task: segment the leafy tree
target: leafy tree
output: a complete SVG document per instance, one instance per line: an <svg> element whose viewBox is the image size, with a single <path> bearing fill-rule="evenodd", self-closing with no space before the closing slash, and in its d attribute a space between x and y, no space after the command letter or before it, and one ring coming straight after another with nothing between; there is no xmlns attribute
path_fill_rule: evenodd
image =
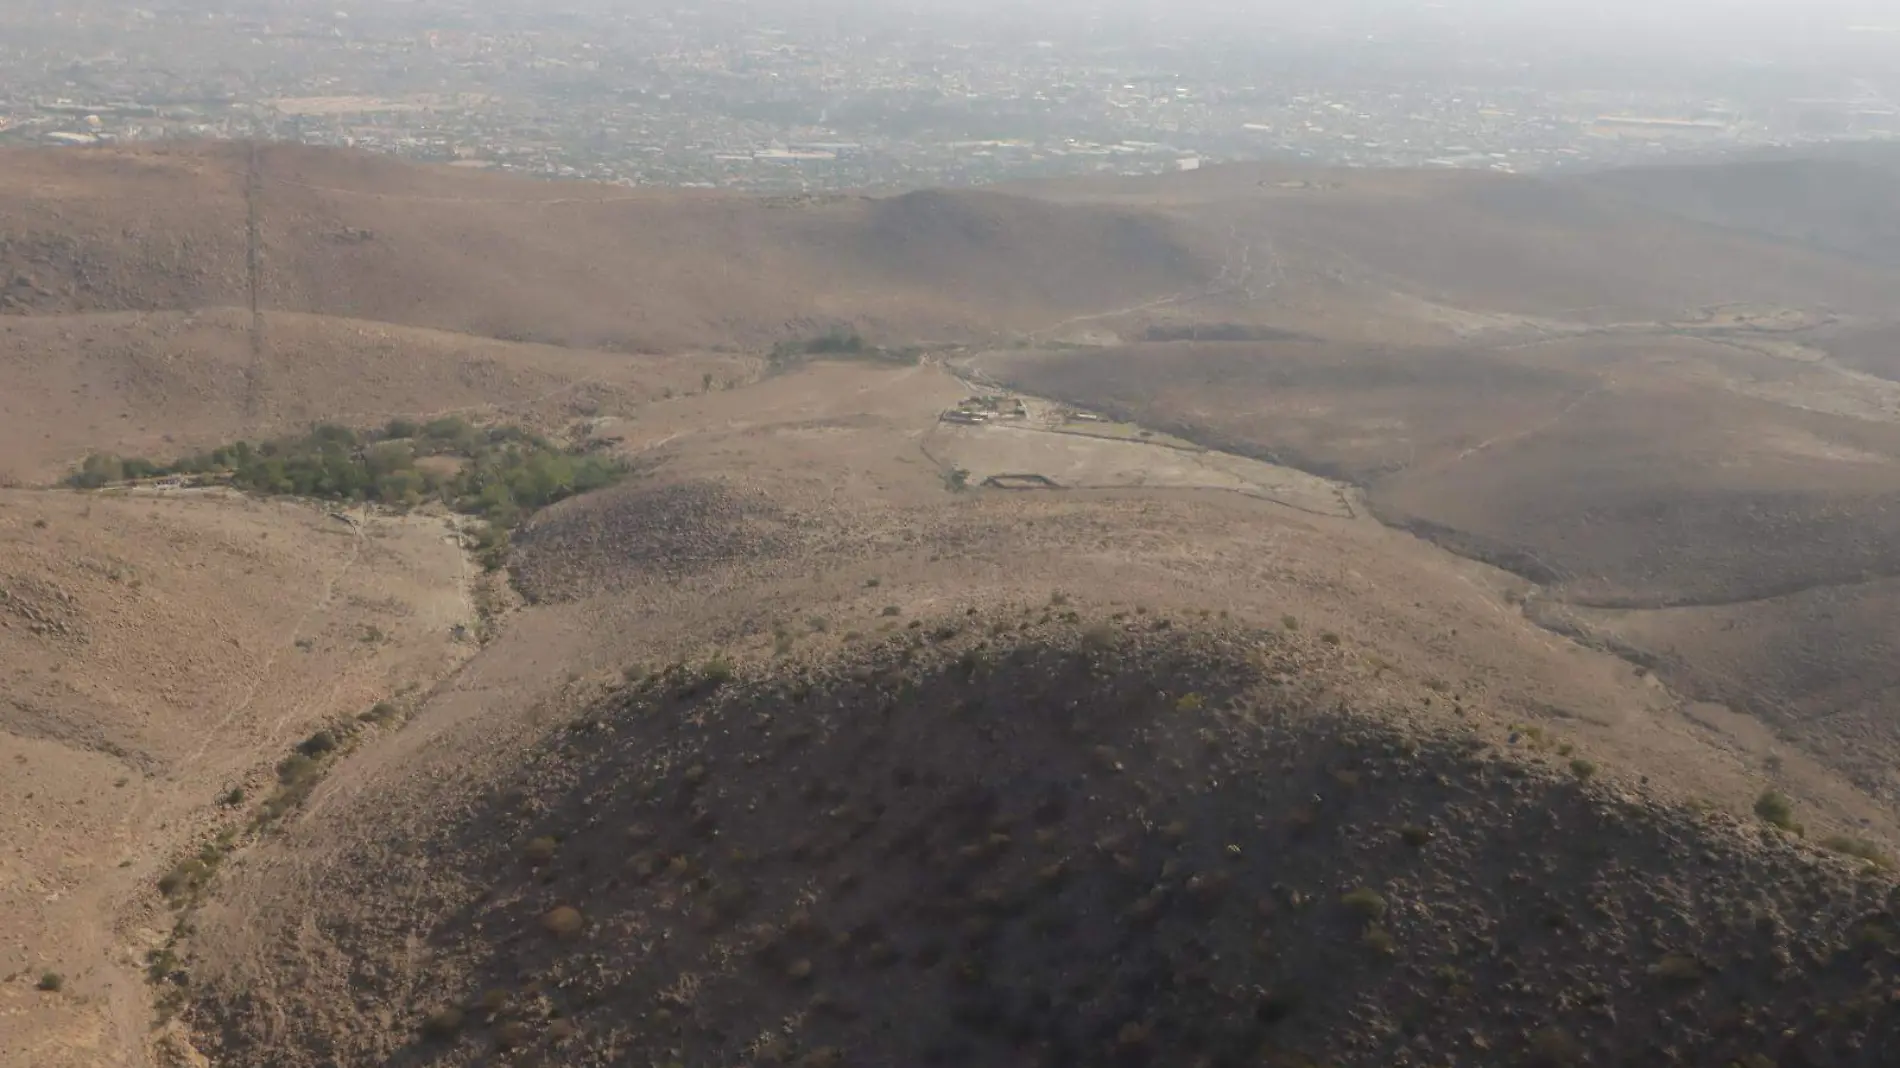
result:
<svg viewBox="0 0 1900 1068"><path fill-rule="evenodd" d="M77 488L97 488L113 482L122 481L125 477L123 461L115 455L103 453L95 453L86 457L79 470L68 481Z"/></svg>

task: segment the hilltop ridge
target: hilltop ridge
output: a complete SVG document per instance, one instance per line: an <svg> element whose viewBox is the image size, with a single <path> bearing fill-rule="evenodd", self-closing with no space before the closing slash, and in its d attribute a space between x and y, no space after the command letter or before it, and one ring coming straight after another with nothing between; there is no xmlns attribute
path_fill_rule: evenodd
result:
<svg viewBox="0 0 1900 1068"><path fill-rule="evenodd" d="M1230 627L1035 626L1033 611L931 619L913 636L762 671L674 663L585 706L492 780L443 783L418 822L395 812L275 913L331 932L286 985L222 948L279 934L243 914L207 912L201 951L212 978L196 1019L203 1047L227 1065L300 1064L341 1057L407 1065L481 1063L495 1055L579 1063L956 1064L1380 1064L1567 1065L1664 1058L1703 1065L1772 1054L1779 1063L1875 1064L1894 1040L1883 975L1900 941L1889 885L1780 842L1595 784L1583 762L1526 760L1483 738L1410 718L1403 727L1346 696L1339 652L1313 639ZM345 1005L344 985L385 1010L369 1022ZM236 893L277 897L247 872Z"/></svg>

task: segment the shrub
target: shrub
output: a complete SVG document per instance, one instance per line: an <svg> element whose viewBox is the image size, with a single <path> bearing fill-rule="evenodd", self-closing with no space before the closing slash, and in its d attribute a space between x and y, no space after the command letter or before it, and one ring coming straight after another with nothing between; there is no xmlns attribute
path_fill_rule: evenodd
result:
<svg viewBox="0 0 1900 1068"><path fill-rule="evenodd" d="M570 939L581 933L585 925L584 917L578 909L570 906L558 906L546 914L542 920L543 929L552 936L563 939Z"/></svg>
<svg viewBox="0 0 1900 1068"><path fill-rule="evenodd" d="M524 856L531 864L540 865L550 862L554 857L558 849L558 844L553 837L542 836L530 840L524 848Z"/></svg>
<svg viewBox="0 0 1900 1068"><path fill-rule="evenodd" d="M280 783L286 786L295 786L307 783L314 779L318 771L317 763L308 755L302 752L297 752L281 761L276 768Z"/></svg>
<svg viewBox="0 0 1900 1068"><path fill-rule="evenodd" d="M463 1023L463 1013L458 1009L451 1007L444 1007L431 1012L424 1017L421 1026L422 1034L427 1038L435 1040L443 1040L453 1037L460 1029Z"/></svg>
<svg viewBox="0 0 1900 1068"><path fill-rule="evenodd" d="M1837 835L1829 837L1822 841L1823 847L1837 853L1860 858L1879 868L1890 870L1894 867L1894 861L1873 843L1868 840Z"/></svg>
<svg viewBox="0 0 1900 1068"><path fill-rule="evenodd" d="M55 972L48 971L42 974L38 980L37 987L40 991L52 993L63 989L64 981L63 977Z"/></svg>
<svg viewBox="0 0 1900 1068"><path fill-rule="evenodd" d="M1553 1027L1541 1030L1532 1035L1529 1044L1529 1064L1537 1068L1568 1068L1581 1062L1583 1051L1576 1039L1562 1030Z"/></svg>
<svg viewBox="0 0 1900 1068"><path fill-rule="evenodd" d="M439 441L458 441L465 440L473 434L473 428L467 421L457 416L447 416L432 420L422 426L420 436Z"/></svg>
<svg viewBox="0 0 1900 1068"><path fill-rule="evenodd" d="M1580 780L1588 780L1594 777L1598 769L1594 763L1585 759L1577 758L1571 760L1569 766L1574 776Z"/></svg>
<svg viewBox="0 0 1900 1068"><path fill-rule="evenodd" d="M508 529L491 522L479 526L475 531L473 548L485 571L496 572L504 568L513 543Z"/></svg>
<svg viewBox="0 0 1900 1068"><path fill-rule="evenodd" d="M736 669L732 661L722 654L715 656L706 662L701 671L701 679L710 688L717 689L731 682L735 676Z"/></svg>
<svg viewBox="0 0 1900 1068"><path fill-rule="evenodd" d="M1342 895L1341 902L1346 908L1363 919L1374 922L1382 920L1390 909L1388 903L1384 897L1370 888L1360 887Z"/></svg>
<svg viewBox="0 0 1900 1068"><path fill-rule="evenodd" d="M124 461L113 454L95 453L86 457L79 470L68 479L69 484L75 488L90 489L97 488L125 479Z"/></svg>
<svg viewBox="0 0 1900 1068"><path fill-rule="evenodd" d="M1700 981L1704 973L1701 964L1693 957L1681 954L1668 954L1649 969L1651 975L1670 983L1691 983Z"/></svg>
<svg viewBox="0 0 1900 1068"><path fill-rule="evenodd" d="M506 1021L495 1027L494 1038L497 1048L503 1050L514 1050L527 1045L532 1039L532 1033L526 1023L519 1021Z"/></svg>
<svg viewBox="0 0 1900 1068"><path fill-rule="evenodd" d="M159 891L169 898L185 896L200 889L211 877L212 869L203 859L193 858L181 862L159 879L157 884Z"/></svg>
<svg viewBox="0 0 1900 1068"><path fill-rule="evenodd" d="M319 730L297 746L298 752L308 757L315 758L335 751L338 746L338 740L335 734L328 730Z"/></svg>
<svg viewBox="0 0 1900 1068"><path fill-rule="evenodd" d="M1762 792L1753 806L1754 814L1763 821L1782 830L1798 831L1799 825L1794 818L1793 802L1786 795L1772 789Z"/></svg>

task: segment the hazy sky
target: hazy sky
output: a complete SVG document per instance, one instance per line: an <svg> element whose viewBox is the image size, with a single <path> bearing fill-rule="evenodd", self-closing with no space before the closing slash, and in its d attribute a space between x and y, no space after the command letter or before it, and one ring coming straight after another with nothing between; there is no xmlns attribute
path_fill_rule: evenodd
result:
<svg viewBox="0 0 1900 1068"><path fill-rule="evenodd" d="M938 16L1005 17L1014 22L1036 21L1059 29L1064 22L1099 25L1134 22L1255 35L1326 33L1396 39L1425 34L1440 37L1453 33L1506 48L1514 43L1593 54L1661 59L1672 55L1700 61L1772 62L1794 66L1825 65L1837 54L1892 58L1900 71L1900 0L1036 0L750 0L760 5L830 6L842 4L865 10L880 9L886 18L904 9Z"/></svg>

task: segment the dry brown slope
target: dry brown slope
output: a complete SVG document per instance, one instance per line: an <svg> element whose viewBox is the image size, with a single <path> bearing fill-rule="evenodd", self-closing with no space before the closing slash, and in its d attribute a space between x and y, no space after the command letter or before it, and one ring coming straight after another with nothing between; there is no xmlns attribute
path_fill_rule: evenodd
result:
<svg viewBox="0 0 1900 1068"><path fill-rule="evenodd" d="M252 502L218 496L184 498L0 491L0 663L5 665L5 695L0 704L0 835L8 844L0 874L0 1064L37 1067L139 1064L151 1019L142 955L162 942L174 921L159 904L158 877L244 811L219 805L220 796L241 785L256 798L270 783L270 768L319 724L357 712L411 684L426 684L464 653L449 628L472 620L464 595L462 550L444 541L439 524L382 520L354 529L307 505ZM57 994L34 989L46 972L63 979Z"/></svg>
<svg viewBox="0 0 1900 1068"><path fill-rule="evenodd" d="M1828 763L1845 771L1860 789L1891 806L1900 796L1900 774L1891 755L1900 749L1900 728L1890 710L1900 689L1894 634L1895 579L1814 588L1785 596L1714 606L1645 610L1584 608L1556 605L1540 608L1555 623L1651 664L1672 686L1744 709L1764 722L1762 760L1777 761L1799 745L1821 754Z"/></svg>
<svg viewBox="0 0 1900 1068"><path fill-rule="evenodd" d="M1900 490L1900 426L1806 409L1797 392L1778 404L1736 389L1722 376L1770 381L1779 362L1684 337L1602 338L1498 349L1443 350L1299 343L1168 345L1050 354L1022 353L985 355L974 365L1028 390L1116 412L1211 444L1266 455L1362 484L1383 515L1468 554L1509 566L1584 603L1650 605L1745 600L1896 572L1891 506Z"/></svg>
<svg viewBox="0 0 1900 1068"><path fill-rule="evenodd" d="M1889 265L1900 264L1900 192L1896 192L1896 161L1872 156L1861 158L1747 160L1717 165L1637 167L1584 176L1572 182L1689 219L1762 234Z"/></svg>
<svg viewBox="0 0 1900 1068"><path fill-rule="evenodd" d="M1900 487L1900 434L1886 415L1833 415L1833 373L1682 338L1577 340L1506 351L1449 352L1314 344L1153 346L1113 351L985 357L978 365L1038 392L1110 410L1201 441L1341 475L1363 484L1380 515L1458 553L1499 564L1541 583L1535 617L1655 669L1677 692L1743 709L1768 725L1715 728L1741 759L1770 773L1811 756L1881 799L1892 798L1893 739L1885 709L1892 642L1893 506ZM1837 387L1865 399L1878 394L1869 383L1844 380Z"/></svg>
<svg viewBox="0 0 1900 1068"><path fill-rule="evenodd" d="M619 354L524 344L372 322L286 313L270 314L264 361L252 360L249 315L236 308L216 308L198 312L136 312L0 317L0 480L52 481L91 451L166 459L239 440L296 432L317 421L376 427L391 418L447 414L494 415L554 426L576 417L622 415L671 393L701 390L706 374L722 384L751 377L754 362L731 356L628 357Z"/></svg>
<svg viewBox="0 0 1900 1068"><path fill-rule="evenodd" d="M1387 336L1396 325L1352 324L1352 317L1404 317L1400 310L1380 307L1380 297L1394 293L1457 310L1596 324L1677 319L1708 305L1748 302L1889 316L1894 269L1850 260L1835 253L1695 221L1575 184L1530 177L1454 171L1335 171L1305 168L1234 166L1155 178L1034 186L1036 195L1083 204L1147 205L1189 223L1208 245L1246 248L1254 300L1272 306L1278 319L1329 336ZM1309 320L1297 318L1311 308L1323 312Z"/></svg>
<svg viewBox="0 0 1900 1068"><path fill-rule="evenodd" d="M774 339L812 335L841 320L900 341L1026 329L1070 315L1162 296L1201 285L1218 269L1203 250L1184 246L1168 219L1137 210L1049 205L999 193L969 192L783 200L547 182L401 163L357 153L283 145L259 146L254 184L247 145L117 149L87 154L9 152L0 174L0 219L17 238L0 249L0 283L12 282L12 309L39 312L249 306L248 213L255 206L259 238L258 298L264 308L392 322L495 337L640 352L724 343L764 347Z"/></svg>
<svg viewBox="0 0 1900 1068"><path fill-rule="evenodd" d="M901 341L995 338L1119 310L1155 308L1402 338L1409 332L1442 337L1458 315L1610 322L1680 317L1709 304L1745 301L1883 315L1899 275L1823 252L1690 221L1580 187L1512 176L1431 172L1336 172L1234 167L1153 179L1036 185L1009 192L921 192L892 197L761 198L534 181L300 146L261 145L253 184L247 145L10 153L0 183L0 213L14 237L0 251L0 279L13 309L44 312L246 305L250 294L247 224L253 206L259 226L258 294L264 308L378 320L490 336L630 351L666 351L720 343L756 347L848 320L877 337Z"/></svg>
<svg viewBox="0 0 1900 1068"><path fill-rule="evenodd" d="M420 1011L509 987L501 999L530 1013L528 1038L540 1043L567 964L619 961L627 943L611 941L556 963L532 931L534 879L494 826L536 810L551 820L580 794L559 793L583 752L615 759L603 733L582 740L558 730L620 684L626 668L703 664L722 651L756 667L827 662L839 647L888 642L898 658L960 660L964 642L989 641L990 655L1073 611L1112 621L1149 639L1220 614L1297 637L1271 646L1305 648L1284 681L1323 677L1367 709L1402 715L1410 730L1472 729L1570 775L1569 760L1592 759L1621 790L1648 774L1656 794L1743 814L1767 784L1789 790L1816 836L1848 830L1882 842L1894 836L1890 817L1797 753L1771 774L1750 751L1684 717L1673 694L1622 662L1556 638L1525 620L1505 598L1523 584L1362 520L1313 515L1230 494L1158 490L1026 495L948 492L922 446L944 393L961 391L939 368L809 367L743 390L667 401L626 429L642 468L624 492L547 512L547 540L524 535L514 563L544 601L523 609L399 734L341 764L287 834L239 857L215 890L183 966L194 991L210 992L200 1032L240 1063L305 1059L474 1056L499 1034L470 1015L469 1046L413 1048ZM778 995L762 984L716 985L698 963L700 929L680 927L671 943L695 955L657 958L699 977L677 989L717 991L728 1042ZM1723 955L1738 945L1702 919L1720 904L1659 885L1621 898ZM559 887L599 887L601 916L662 916L628 874L591 859L584 877L559 868ZM1324 926L1301 927L1314 967L1353 976L1366 961L1352 925L1329 912ZM707 552L688 566L654 545L718 546L733 522L762 515L784 536L765 552ZM592 1010L611 1006L621 1048L643 1047L670 1024L650 1006L626 1013L620 985L598 1006L574 1009L593 1044ZM1357 879L1408 849L1367 831L1345 853L1287 854ZM467 878L498 889L483 929L511 931L525 908L531 924L494 956L465 936ZM1578 840L1597 815L1564 802L1562 835L1541 824L1456 823L1501 828L1499 840ZM1781 884L1717 837L1708 886ZM1669 848L1696 859L1706 831L1663 817ZM1596 932L1630 956L1632 988L1660 947L1634 948L1614 929ZM1064 687L1079 708L1128 708L1116 699L1085 700L1112 676ZM945 710L947 727L903 733L904 743L983 725ZM721 808L719 834L750 835L749 814ZM655 833L686 834L690 812L653 821ZM1527 1036L1499 1032L1494 1048L1506 1064ZM1353 827L1413 818L1370 807ZM626 859L625 818L600 823ZM1034 692L1034 668L1019 682L992 680L999 692ZM1321 1014L1300 1041L1343 1034ZM796 718L797 701L774 701L775 730ZM625 731L661 730L668 717L633 716ZM555 793L505 794L525 774ZM641 734L655 757L684 738ZM747 775L718 780L738 806ZM1540 814L1554 802L1533 790L1522 806ZM1455 851L1462 872L1484 870L1475 855ZM487 848L507 852L507 864L486 872ZM477 824L491 828L480 844L457 836ZM1490 899L1455 881L1460 901ZM1390 780L1381 767L1360 780Z"/></svg>
<svg viewBox="0 0 1900 1068"><path fill-rule="evenodd" d="M0 268L0 311L15 313L140 310L248 305L245 179L242 146L224 145L201 148L163 148L74 155L10 148L0 158Z"/></svg>
<svg viewBox="0 0 1900 1068"><path fill-rule="evenodd" d="M500 1056L619 1066L669 1057L688 1063L904 1064L1405 1063L1451 1055L1472 1065L1615 1063L1673 1055L1704 1064L1761 1056L1783 1064L1876 1065L1895 1039L1886 1005L1896 939L1892 883L1745 830L1493 751L1484 739L1395 725L1339 701L1348 654L1319 641L1231 629L1191 635L1137 621L1079 632L990 615L931 620L917 637L729 682L688 665L608 695L491 779L443 783L429 808L447 817L411 825L398 812L317 874L324 947L292 965L298 978L218 974L193 1016L201 1043L226 1065L321 1063L475 1064Z"/></svg>
<svg viewBox="0 0 1900 1068"><path fill-rule="evenodd" d="M838 632L894 626L880 609L1083 592L1117 602L1120 610L1170 605L1268 620L1291 616L1309 629L1333 632L1367 650L1367 663L1390 664L1417 678L1463 679L1502 722L1550 722L1610 763L1666 776L1686 793L1744 809L1769 782L1805 794L1847 827L1890 818L1804 760L1789 759L1787 777L1766 778L1754 748L1681 717L1676 696L1627 664L1554 638L1520 614L1529 584L1358 516L1313 513L1238 494L1181 489L1175 452L1160 447L1146 464L1132 445L1115 460L1150 488L1020 495L948 492L941 476L947 452L935 414L965 390L940 368L881 369L835 363L812 367L740 391L676 399L654 407L624 431L640 474L621 489L544 512L522 532L514 566L529 593L584 621L598 653L574 656L597 669L741 639L771 644L773 629L802 633L811 617L827 619ZM998 427L989 449L1011 471L1010 442L1023 442L1021 464L1036 463L1035 435ZM1233 396L1275 398L1275 390Z"/></svg>

